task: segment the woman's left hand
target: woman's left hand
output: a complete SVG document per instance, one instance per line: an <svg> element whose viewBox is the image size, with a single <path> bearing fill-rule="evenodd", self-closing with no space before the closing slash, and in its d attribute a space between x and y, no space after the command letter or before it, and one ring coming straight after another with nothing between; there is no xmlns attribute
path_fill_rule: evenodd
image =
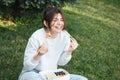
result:
<svg viewBox="0 0 120 80"><path fill-rule="evenodd" d="M71 42L70 46L68 50L68 52L71 52L75 50L78 46L78 45L77 41L73 38L71 38Z"/></svg>

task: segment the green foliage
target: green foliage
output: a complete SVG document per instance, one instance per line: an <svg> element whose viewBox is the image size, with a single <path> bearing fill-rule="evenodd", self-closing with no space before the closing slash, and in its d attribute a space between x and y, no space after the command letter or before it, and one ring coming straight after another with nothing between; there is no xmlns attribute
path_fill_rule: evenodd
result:
<svg viewBox="0 0 120 80"><path fill-rule="evenodd" d="M120 11L118 3L113 1L118 1L116 0L111 0L111 2L107 2L107 0L78 0L76 4L73 5L69 4L65 4L65 7L62 8L66 17L67 27L68 32L75 38L76 38L79 44L79 47L74 51L71 62L66 65L66 66L62 67L69 71L71 73L79 74L88 77L89 80L120 80L120 51L120 25L119 20L120 22L120 17L119 15ZM12 24L11 22L7 23L4 21L0 20L0 60L0 80L17 80L22 68L24 52L28 39L34 31L42 27L41 24L41 13L36 13L32 11L30 12L23 13L21 18L18 18L14 21L17 23ZM1 14L0 17L1 19Z"/></svg>
<svg viewBox="0 0 120 80"><path fill-rule="evenodd" d="M2 17L9 20L16 19L14 18L19 17L22 11L31 9L36 10L42 11L46 8L53 6L60 7L64 5L64 2L71 2L69 3L74 2L76 1L74 0L75 1L69 0L0 0L0 12L3 12L1 13L0 14L0 15L4 16Z"/></svg>
<svg viewBox="0 0 120 80"><path fill-rule="evenodd" d="M0 0L0 4L3 5L9 6L11 4L15 2L15 0Z"/></svg>
<svg viewBox="0 0 120 80"><path fill-rule="evenodd" d="M60 6L65 2L71 2L69 3L76 1L74 0L75 1L71 0L1 0L0 4L2 5L9 6L13 5L15 2L19 2L20 6L21 7L27 9L34 8L38 9L42 9L46 6L45 5L49 3L50 5L55 6Z"/></svg>
<svg viewBox="0 0 120 80"><path fill-rule="evenodd" d="M35 1L31 0L26 0L25 3L26 4L22 6L25 8L33 8L40 9L44 8L47 3L50 3L48 4L56 6L60 5L59 1L57 0L33 0Z"/></svg>

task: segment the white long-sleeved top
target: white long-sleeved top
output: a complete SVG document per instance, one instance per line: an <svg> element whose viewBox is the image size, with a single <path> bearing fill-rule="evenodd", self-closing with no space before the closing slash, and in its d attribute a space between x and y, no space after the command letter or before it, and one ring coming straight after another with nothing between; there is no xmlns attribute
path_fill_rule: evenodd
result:
<svg viewBox="0 0 120 80"><path fill-rule="evenodd" d="M28 43L26 47L24 58L23 68L22 72L30 71L31 70L35 69L41 71L46 70L50 70L57 69L58 64L59 65L63 65L67 64L70 60L71 59L71 55L68 55L66 51L67 51L70 45L70 37L63 31L60 32L57 37L53 39L51 38L52 39L48 38L48 40L45 35L46 35L46 33L44 29L45 28L42 28L34 32L30 38L29 39ZM40 56L40 60L37 61L33 59L33 58L37 52L38 47L41 45L42 45L43 41L47 46L48 48L48 52L46 53L41 57Z"/></svg>

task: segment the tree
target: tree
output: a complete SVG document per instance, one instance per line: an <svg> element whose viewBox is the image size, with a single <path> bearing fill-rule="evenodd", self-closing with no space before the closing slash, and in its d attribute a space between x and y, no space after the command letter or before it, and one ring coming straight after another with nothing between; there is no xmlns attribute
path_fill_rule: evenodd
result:
<svg viewBox="0 0 120 80"><path fill-rule="evenodd" d="M9 14L3 14L4 17L8 19L13 18L15 18L20 15L21 10L22 10L25 9L23 10L30 9L34 9L41 10L41 11L45 8L52 6L55 6L60 7L64 5L64 2L71 2L69 3L76 1L74 0L0 0L0 6L1 10L0 8L1 12L5 12Z"/></svg>

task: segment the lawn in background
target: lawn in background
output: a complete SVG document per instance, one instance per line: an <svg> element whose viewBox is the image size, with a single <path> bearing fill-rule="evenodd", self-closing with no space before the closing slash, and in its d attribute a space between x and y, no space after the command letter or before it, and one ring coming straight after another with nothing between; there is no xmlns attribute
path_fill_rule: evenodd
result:
<svg viewBox="0 0 120 80"><path fill-rule="evenodd" d="M74 51L71 62L69 62L66 66L62 67L69 71L71 73L79 74L85 76L89 78L89 80L120 80L120 28L120 22L119 24L120 18L120 12L119 5L120 1L118 0L77 0L77 2L72 5L68 4L65 5L62 9L65 15L66 20L67 24L67 29L70 34L78 41L79 45L79 47ZM28 39L33 32L39 28L41 28L41 13L35 13L27 12L22 15L24 16L15 20L16 23L12 23L11 21L0 20L0 72L0 80L17 80L22 68L22 65L24 52Z"/></svg>

